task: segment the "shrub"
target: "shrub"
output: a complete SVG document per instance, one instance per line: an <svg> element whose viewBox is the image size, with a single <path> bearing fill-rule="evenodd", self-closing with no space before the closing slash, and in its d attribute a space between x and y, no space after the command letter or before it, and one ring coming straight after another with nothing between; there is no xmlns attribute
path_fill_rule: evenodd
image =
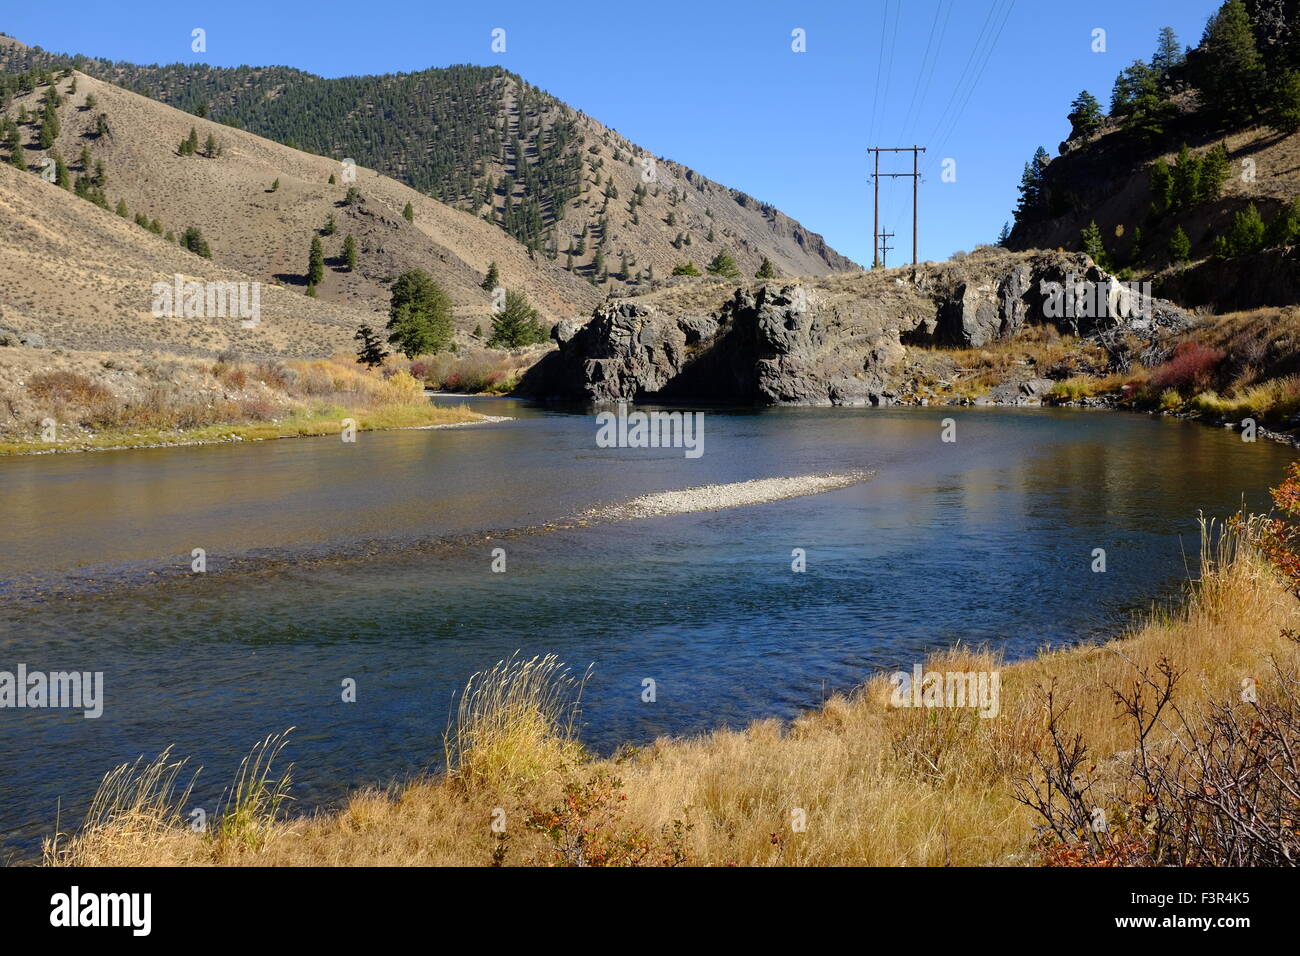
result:
<svg viewBox="0 0 1300 956"><path fill-rule="evenodd" d="M1191 340L1180 343L1168 361L1152 370L1149 381L1153 388L1162 390L1173 389L1184 394L1204 391L1210 387L1225 355L1222 350L1205 346Z"/></svg>

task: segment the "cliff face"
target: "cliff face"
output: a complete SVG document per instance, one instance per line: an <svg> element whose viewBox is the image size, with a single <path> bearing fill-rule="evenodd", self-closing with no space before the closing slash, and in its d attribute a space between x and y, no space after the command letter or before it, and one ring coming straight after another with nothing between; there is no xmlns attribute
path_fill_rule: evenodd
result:
<svg viewBox="0 0 1300 956"><path fill-rule="evenodd" d="M580 401L704 401L732 404L891 404L894 400L907 346L978 347L1013 336L1031 324L1050 323L1069 335L1114 337L1117 332L1140 339L1186 328L1191 317L1176 307L1155 299L1145 309L1125 287L1081 254L987 252L958 261L790 284L763 283L732 290L714 283L691 294L674 293L607 302L584 324L566 320L552 329L559 348L529 371L521 390L538 397ZM1105 306L1064 304L1070 282L1107 302ZM718 307L699 308L711 291Z"/></svg>

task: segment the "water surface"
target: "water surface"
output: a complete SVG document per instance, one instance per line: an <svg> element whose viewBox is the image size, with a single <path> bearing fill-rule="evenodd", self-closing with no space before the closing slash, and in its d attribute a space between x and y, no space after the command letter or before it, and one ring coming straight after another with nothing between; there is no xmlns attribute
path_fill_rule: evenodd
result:
<svg viewBox="0 0 1300 956"><path fill-rule="evenodd" d="M1105 412L1035 409L787 409L706 412L705 455L689 460L678 450L597 449L592 416L483 399L475 406L514 421L471 428L360 434L355 445L330 438L6 459L0 468L0 669L104 671L107 703L98 721L64 711L0 710L0 847L25 856L52 827L60 797L65 821L77 818L106 768L171 744L203 767L193 804L213 809L241 754L259 737L292 726L298 807L331 806L355 786L382 783L436 766L452 695L471 673L513 652L556 653L579 669L596 663L585 701L583 737L596 750L770 716L790 716L884 667L909 667L928 650L961 641L991 644L1013 657L1114 632L1131 614L1176 592L1195 556L1197 511L1226 516L1242 504L1262 508L1291 456L1288 448L1181 421ZM875 480L826 494L718 512L581 526L567 519L593 506L674 487L859 468L875 469ZM193 548L206 549L208 574L188 573ZM942 418L957 422L957 442L940 442ZM793 548L807 551L807 573L791 573ZM1107 573L1090 572L1094 548L1106 549ZM357 703L341 702L343 679L357 681ZM507 572L490 571L495 547L507 550ZM640 700L645 677L657 682L657 702Z"/></svg>

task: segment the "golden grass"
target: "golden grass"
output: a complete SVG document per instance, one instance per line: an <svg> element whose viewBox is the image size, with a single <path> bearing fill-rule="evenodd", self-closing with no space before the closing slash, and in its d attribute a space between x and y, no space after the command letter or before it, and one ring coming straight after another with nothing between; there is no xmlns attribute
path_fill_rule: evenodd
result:
<svg viewBox="0 0 1300 956"><path fill-rule="evenodd" d="M457 424L481 419L466 406L436 406L427 399L422 384L400 368L388 376L332 360L253 366L218 361L210 370L223 389L257 392L240 402L156 387L142 400L130 402L119 399L84 376L51 376L37 380L33 394L50 404L45 413L60 423L57 434L71 436L47 443L36 434L0 442L0 455L9 455L276 439L340 434L345 419L351 419L361 431Z"/></svg>
<svg viewBox="0 0 1300 956"><path fill-rule="evenodd" d="M1300 625L1299 605L1263 560L1229 535L1203 545L1201 574L1178 609L1155 610L1129 633L1105 645L1042 651L1036 658L1004 666L995 654L962 646L934 655L925 664L929 671L1001 671L1001 715L987 720L971 709L890 707L888 678L880 676L789 723L772 720L686 739L662 739L643 749L575 767L571 705L581 685L552 658L502 662L471 681L449 740L454 771L398 787L357 793L338 811L274 825L275 838L258 845L228 844L183 829L164 813L164 825L132 829L96 818L87 832L66 842L53 862L130 864L355 865L508 865L545 857L545 837L524 824L534 810L559 800L564 783L602 772L621 779L621 825L653 834L684 820L686 860L698 865L1033 865L1039 862L1031 812L1013 798L1018 784L1031 772L1033 749L1046 741L1044 690L1051 685L1068 703L1063 728L1084 736L1101 777L1121 781L1131 740L1111 694L1165 657L1187 675L1176 691L1177 703L1196 720L1211 701L1232 698L1246 676L1258 679L1261 699L1267 698L1271 659L1291 673L1300 662L1300 648L1283 633ZM493 818L506 821L506 836L491 831ZM808 823L800 833L791 824L801 813Z"/></svg>

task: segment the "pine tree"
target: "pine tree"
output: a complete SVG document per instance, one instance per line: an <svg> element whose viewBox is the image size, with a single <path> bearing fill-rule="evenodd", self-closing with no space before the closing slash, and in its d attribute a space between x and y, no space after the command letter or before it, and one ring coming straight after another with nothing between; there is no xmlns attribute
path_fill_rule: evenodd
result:
<svg viewBox="0 0 1300 956"><path fill-rule="evenodd" d="M1255 41L1248 12L1242 0L1228 0L1208 23L1200 46L1197 83L1205 103L1216 116L1227 122L1240 115L1251 117L1258 114L1261 103L1261 90L1264 79L1264 69Z"/></svg>
<svg viewBox="0 0 1300 956"><path fill-rule="evenodd" d="M1092 94L1084 89L1071 104L1071 109L1066 118L1071 122L1072 129L1068 139L1072 140L1087 137L1101 128L1104 123L1101 105Z"/></svg>
<svg viewBox="0 0 1300 956"><path fill-rule="evenodd" d="M1295 245L1300 239L1300 200L1294 200L1283 208L1269 225L1265 238L1265 248Z"/></svg>
<svg viewBox="0 0 1300 956"><path fill-rule="evenodd" d="M1081 233L1082 251L1090 257L1094 263L1103 269L1107 268L1108 259L1100 230L1094 219Z"/></svg>
<svg viewBox="0 0 1300 956"><path fill-rule="evenodd" d="M357 262L357 243L351 234L345 237L343 248L343 254L347 271L351 272L356 270Z"/></svg>
<svg viewBox="0 0 1300 956"><path fill-rule="evenodd" d="M1034 216L1043 201L1043 173L1048 157L1045 149L1040 146L1036 151L1032 160L1025 164L1019 189L1020 195L1015 212L1015 218L1017 223L1026 221Z"/></svg>
<svg viewBox="0 0 1300 956"><path fill-rule="evenodd" d="M25 163L22 154L22 137L16 124L9 127L6 141L6 145L9 151L9 163L20 169L25 169Z"/></svg>
<svg viewBox="0 0 1300 956"><path fill-rule="evenodd" d="M55 151L51 154L55 165L55 184L66 189L71 189L71 179L67 165L58 151Z"/></svg>
<svg viewBox="0 0 1300 956"><path fill-rule="evenodd" d="M1011 235L1010 223L1004 221L1004 223L999 233L997 240L996 245L1002 247L1006 247Z"/></svg>
<svg viewBox="0 0 1300 956"><path fill-rule="evenodd" d="M361 343L357 353L357 362L371 368L380 367L389 354L379 337L370 325L362 325L353 337Z"/></svg>
<svg viewBox="0 0 1300 956"><path fill-rule="evenodd" d="M306 273L306 281L309 286L318 285L324 277L325 271L323 249L319 236L313 236L310 248L308 265Z"/></svg>
<svg viewBox="0 0 1300 956"><path fill-rule="evenodd" d="M764 257L756 274L756 278L763 279L771 279L776 278L777 274L769 258Z"/></svg>
<svg viewBox="0 0 1300 956"><path fill-rule="evenodd" d="M115 212L120 217L125 218L129 218L129 211L126 203L124 199L119 199Z"/></svg>
<svg viewBox="0 0 1300 956"><path fill-rule="evenodd" d="M1178 209L1186 209L1194 204L1200 191L1201 163L1200 158L1191 154L1187 145L1183 144L1179 152L1176 164L1172 171L1173 206Z"/></svg>
<svg viewBox="0 0 1300 956"><path fill-rule="evenodd" d="M334 215L332 213L328 216L324 225L321 230L322 235L327 236L333 235L336 231L337 227Z"/></svg>
<svg viewBox="0 0 1300 956"><path fill-rule="evenodd" d="M408 200L403 210L403 217L409 222L414 222L414 212L412 204Z"/></svg>
<svg viewBox="0 0 1300 956"><path fill-rule="evenodd" d="M1270 95L1271 125L1280 132L1289 135L1300 131L1300 70L1283 70L1273 84Z"/></svg>
<svg viewBox="0 0 1300 956"><path fill-rule="evenodd" d="M677 276L700 276L701 274L698 269L693 263L688 261L688 262L675 266L672 271L672 275Z"/></svg>
<svg viewBox="0 0 1300 956"><path fill-rule="evenodd" d="M198 149L198 136L195 128L191 127L189 134L181 143L178 149L179 154L183 156L188 156L195 155Z"/></svg>
<svg viewBox="0 0 1300 956"><path fill-rule="evenodd" d="M409 359L421 354L432 354L450 347L452 340L451 302L438 284L425 272L416 268L400 275L393 285L387 329L390 334L387 341L395 344Z"/></svg>
<svg viewBox="0 0 1300 956"><path fill-rule="evenodd" d="M487 343L488 347L517 348L544 341L545 334L541 327L537 310L532 307L524 293L516 290L507 290L503 308L492 316L492 333Z"/></svg>
<svg viewBox="0 0 1300 956"><path fill-rule="evenodd" d="M1177 226L1171 236L1168 245L1168 250L1171 261L1176 263L1188 261L1191 251L1191 244L1188 236L1181 226Z"/></svg>
<svg viewBox="0 0 1300 956"><path fill-rule="evenodd" d="M275 192L279 190L280 186L280 181L277 177L273 182L270 187L270 191Z"/></svg>
<svg viewBox="0 0 1300 956"><path fill-rule="evenodd" d="M199 228L194 225L186 228L179 240L179 244L190 251L204 258L211 258L211 251Z"/></svg>
<svg viewBox="0 0 1300 956"><path fill-rule="evenodd" d="M1183 49L1173 28L1165 25L1159 32L1156 52L1152 55L1151 65L1161 78L1162 82L1168 83L1170 72L1183 65L1186 59Z"/></svg>
<svg viewBox="0 0 1300 956"><path fill-rule="evenodd" d="M1227 234L1216 237L1214 245L1215 254L1225 258L1248 255L1258 252L1265 246L1266 227L1255 205L1251 202L1245 211L1236 213Z"/></svg>
<svg viewBox="0 0 1300 956"><path fill-rule="evenodd" d="M215 158L220 155L220 148L213 134L209 132L204 145L204 153L207 158Z"/></svg>
<svg viewBox="0 0 1300 956"><path fill-rule="evenodd" d="M492 261L489 265L488 270L484 279L481 284L481 288L490 292L500 285L500 278L498 268L496 262Z"/></svg>
<svg viewBox="0 0 1300 956"><path fill-rule="evenodd" d="M733 257L724 251L721 251L711 260L707 267L707 273L731 279L738 278L741 274Z"/></svg>

